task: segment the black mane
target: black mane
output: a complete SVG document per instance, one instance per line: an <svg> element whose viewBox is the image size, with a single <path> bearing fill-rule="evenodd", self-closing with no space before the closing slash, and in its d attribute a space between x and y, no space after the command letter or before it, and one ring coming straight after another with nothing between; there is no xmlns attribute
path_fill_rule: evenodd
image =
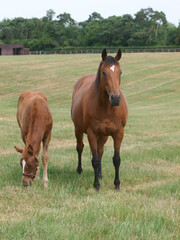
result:
<svg viewBox="0 0 180 240"><path fill-rule="evenodd" d="M108 56L105 61L104 64L104 66L111 66L112 64L117 65L119 65L118 61L113 57L112 56ZM95 84L98 90L100 82L100 78L101 72L100 72L102 64L102 60L101 62L98 69L96 77Z"/></svg>

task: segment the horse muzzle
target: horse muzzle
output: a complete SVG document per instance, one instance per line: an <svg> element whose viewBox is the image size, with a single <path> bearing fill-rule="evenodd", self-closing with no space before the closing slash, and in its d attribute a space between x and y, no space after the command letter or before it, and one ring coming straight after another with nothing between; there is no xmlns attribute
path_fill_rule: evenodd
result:
<svg viewBox="0 0 180 240"><path fill-rule="evenodd" d="M110 97L110 102L112 106L119 106L120 104L121 98L120 94L116 95L117 94L111 94Z"/></svg>
<svg viewBox="0 0 180 240"><path fill-rule="evenodd" d="M23 177L22 179L22 183L24 187L27 187L32 185L32 179L28 177Z"/></svg>

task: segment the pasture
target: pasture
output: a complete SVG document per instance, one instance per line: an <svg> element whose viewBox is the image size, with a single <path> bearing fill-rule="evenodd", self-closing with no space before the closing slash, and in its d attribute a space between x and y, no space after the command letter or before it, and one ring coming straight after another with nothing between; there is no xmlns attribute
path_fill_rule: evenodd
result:
<svg viewBox="0 0 180 240"><path fill-rule="evenodd" d="M74 134L74 128L70 115L72 91L75 83L80 77L86 74L96 73L101 59L101 54L67 55L16 56L0 57L0 239L27 239L44 239L118 239L122 240L133 239L160 239L165 240L180 239L180 87L180 53L142 53L138 54L123 54L120 61L122 72L121 88L126 95L129 107L129 116L121 149L121 164L120 169L121 191L114 191L114 167L112 162L113 152L111 137L106 144L102 161L102 173L101 188L99 192L95 191L93 185L94 173L91 163L91 155L87 140L84 139L85 145L82 157L82 163L83 171L81 175L76 174L77 161L76 142ZM22 171L20 164L20 155L14 150L14 146L24 147L19 128L16 119L17 101L20 94L26 90L41 91L46 94L54 122L52 132L52 137L49 148L50 159L48 167L49 189L44 189L42 178L42 163L40 158L40 181L34 180L32 187L24 188L21 183Z"/></svg>

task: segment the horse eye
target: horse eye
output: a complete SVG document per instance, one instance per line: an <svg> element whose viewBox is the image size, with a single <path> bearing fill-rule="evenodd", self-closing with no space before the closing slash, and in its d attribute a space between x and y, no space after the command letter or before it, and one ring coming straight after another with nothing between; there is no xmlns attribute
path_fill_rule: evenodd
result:
<svg viewBox="0 0 180 240"><path fill-rule="evenodd" d="M103 72L103 76L106 76L106 74L103 70L102 74Z"/></svg>

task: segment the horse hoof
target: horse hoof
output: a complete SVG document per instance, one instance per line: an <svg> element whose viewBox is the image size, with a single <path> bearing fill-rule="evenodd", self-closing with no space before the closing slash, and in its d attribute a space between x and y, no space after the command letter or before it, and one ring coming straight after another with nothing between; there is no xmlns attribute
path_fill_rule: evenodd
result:
<svg viewBox="0 0 180 240"><path fill-rule="evenodd" d="M98 192L100 190L100 186L96 186L98 187L95 187L95 190Z"/></svg>
<svg viewBox="0 0 180 240"><path fill-rule="evenodd" d="M83 170L81 169L83 168L77 168L76 170L78 174L81 174Z"/></svg>
<svg viewBox="0 0 180 240"><path fill-rule="evenodd" d="M94 184L94 187L96 191L99 191L100 189L100 185L101 184L98 183Z"/></svg>
<svg viewBox="0 0 180 240"><path fill-rule="evenodd" d="M120 191L120 187L121 186L117 185L115 186L115 190Z"/></svg>

